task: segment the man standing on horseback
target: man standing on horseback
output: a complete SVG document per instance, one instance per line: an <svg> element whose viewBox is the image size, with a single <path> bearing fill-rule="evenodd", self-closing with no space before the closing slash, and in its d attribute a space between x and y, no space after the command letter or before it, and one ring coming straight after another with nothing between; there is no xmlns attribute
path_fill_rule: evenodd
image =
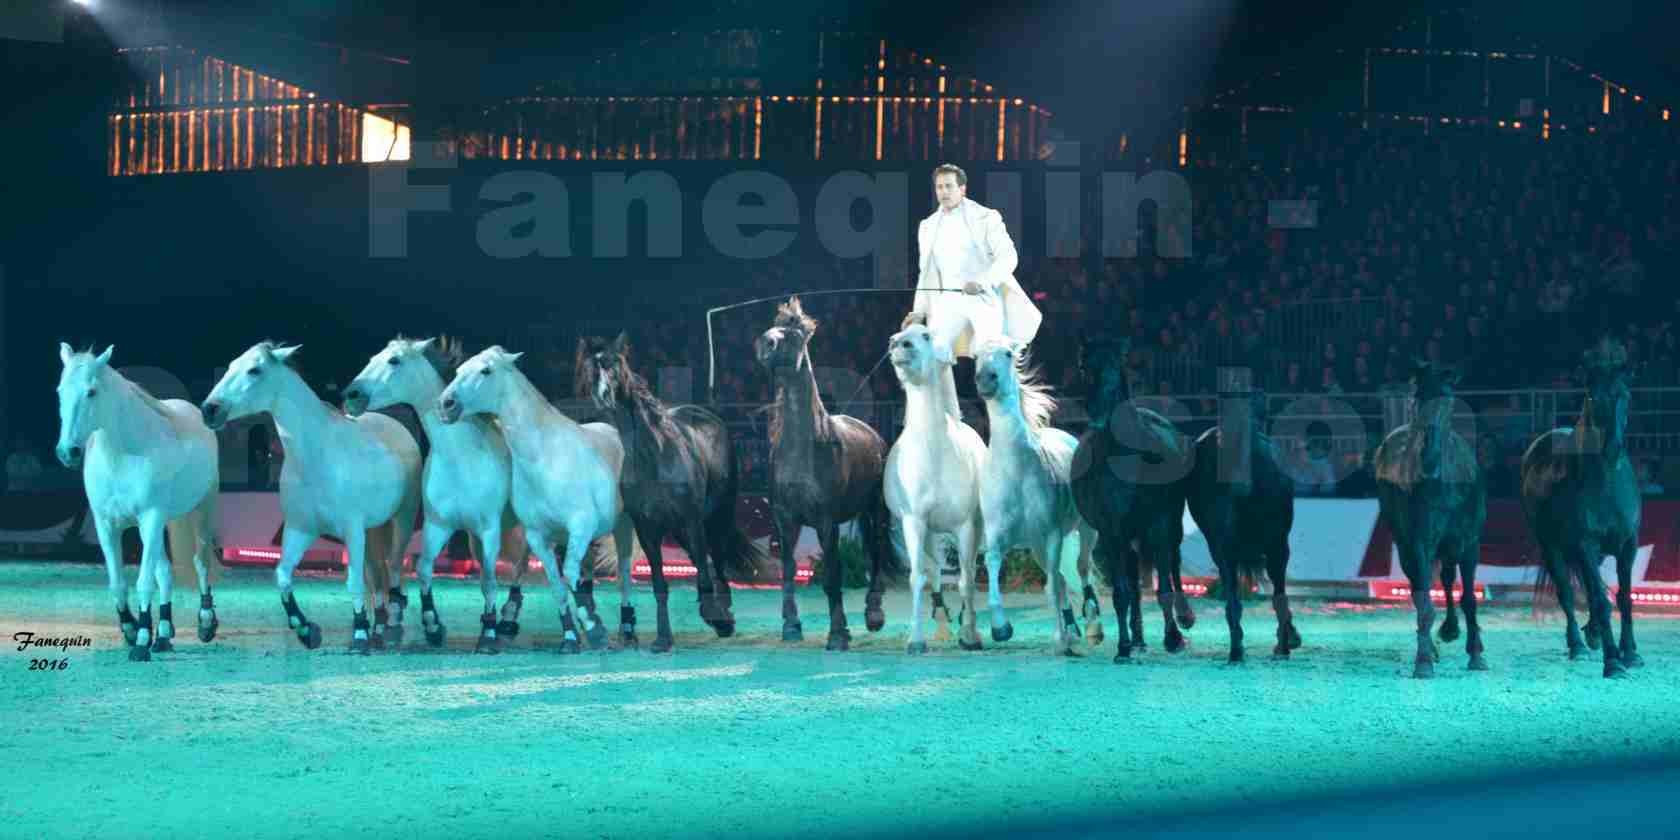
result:
<svg viewBox="0 0 1680 840"><path fill-rule="evenodd" d="M1018 256L1000 213L966 197L967 174L958 166L944 163L934 170L934 189L938 207L920 223L918 232L919 272L913 311L905 316L900 328L921 322L931 330L935 350L949 363L960 357L973 358L975 349L987 339L1007 337L1025 344L1034 338L1043 316L1013 276Z"/></svg>

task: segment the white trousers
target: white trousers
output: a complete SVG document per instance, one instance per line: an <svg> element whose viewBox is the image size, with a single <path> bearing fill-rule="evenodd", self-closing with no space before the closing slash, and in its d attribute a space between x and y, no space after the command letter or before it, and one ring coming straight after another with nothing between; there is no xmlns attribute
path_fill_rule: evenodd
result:
<svg viewBox="0 0 1680 840"><path fill-rule="evenodd" d="M965 346L962 357L973 358L976 349L985 341L1003 337L1002 305L996 293L988 291L977 295L944 293L938 294L929 309L928 325L935 351L945 359L954 361L956 357L955 349L960 340Z"/></svg>

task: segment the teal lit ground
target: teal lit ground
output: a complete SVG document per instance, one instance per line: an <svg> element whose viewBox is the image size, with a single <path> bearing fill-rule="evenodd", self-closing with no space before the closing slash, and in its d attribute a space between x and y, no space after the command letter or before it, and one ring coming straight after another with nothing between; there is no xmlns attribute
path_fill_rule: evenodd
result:
<svg viewBox="0 0 1680 840"><path fill-rule="evenodd" d="M170 836L331 837L346 833L425 838L912 835L951 836L1108 810L1131 818L1423 782L1458 791L1442 780L1680 755L1680 621L1652 616L1638 626L1645 667L1623 682L1602 680L1598 661L1567 662L1559 618L1533 619L1525 608L1483 609L1491 673L1467 673L1462 641L1446 647L1436 680L1410 680L1413 618L1410 609L1302 603L1296 609L1304 645L1290 662L1269 662L1273 615L1260 604L1246 610L1251 663L1237 670L1223 665L1227 638L1220 605L1201 599L1190 652L1171 658L1159 649L1160 617L1149 609L1150 650L1136 666L1111 665L1112 646L1079 661L1052 659L1042 595L1011 594L1014 641L969 655L950 642L922 659L904 656L906 594L889 596L887 629L871 636L862 629L861 592L848 593L856 641L845 655L822 651L825 615L819 590L802 595L807 642L781 643L778 592L737 593L738 638L719 641L697 620L691 588L673 591L678 652L557 655L558 621L546 588L530 587L516 649L495 658L471 654L480 601L475 582L440 581L439 606L452 630L447 651L428 650L413 623L401 653L345 656L349 619L341 578L301 581L299 603L326 631L322 650L307 652L285 631L270 573L231 570L217 590L222 635L206 646L192 635L193 598L178 590L179 650L149 663L129 663L107 606L102 567L0 562L0 632L92 636L95 647L71 652L67 671L34 674L14 645L0 658L5 712L0 760L12 775L0 800L0 836ZM644 640L652 636L652 592L635 591ZM616 616L617 590L603 587L599 603Z"/></svg>

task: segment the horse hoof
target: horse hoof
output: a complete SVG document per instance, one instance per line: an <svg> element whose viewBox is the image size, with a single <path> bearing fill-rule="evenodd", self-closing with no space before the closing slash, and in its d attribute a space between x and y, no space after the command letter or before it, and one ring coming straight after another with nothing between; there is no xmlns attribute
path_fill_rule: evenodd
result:
<svg viewBox="0 0 1680 840"><path fill-rule="evenodd" d="M1475 671L1488 671L1489 667L1484 657L1480 654L1473 654L1470 658L1468 666L1468 670Z"/></svg>
<svg viewBox="0 0 1680 840"><path fill-rule="evenodd" d="M911 642L907 644L906 653L910 655L922 655L927 653L928 647L925 641Z"/></svg>
<svg viewBox="0 0 1680 840"><path fill-rule="evenodd" d="M151 648L146 645L136 644L129 647L129 660L132 662L145 662L151 660Z"/></svg>
<svg viewBox="0 0 1680 840"><path fill-rule="evenodd" d="M1302 637L1292 624L1288 631L1288 647L1292 650L1300 648L1302 644Z"/></svg>
<svg viewBox="0 0 1680 840"><path fill-rule="evenodd" d="M1148 650L1147 641L1140 635L1133 634L1136 640L1132 644L1131 649L1135 651L1144 652Z"/></svg>
<svg viewBox="0 0 1680 840"><path fill-rule="evenodd" d="M1246 657L1245 652L1241 649L1235 649L1229 654L1226 665L1231 666L1241 666L1246 664Z"/></svg>
<svg viewBox="0 0 1680 840"><path fill-rule="evenodd" d="M1164 645L1167 652L1173 654L1180 653L1188 647L1188 638L1181 635L1168 637L1164 641ZM1138 647L1143 649L1144 645L1140 643Z"/></svg>
<svg viewBox="0 0 1680 840"><path fill-rule="evenodd" d="M119 626L126 643L131 647L136 644L138 636L138 630L137 625L129 623L124 623Z"/></svg>
<svg viewBox="0 0 1680 840"><path fill-rule="evenodd" d="M365 638L352 638L349 647L351 653L363 655L368 655L370 651L370 641Z"/></svg>
<svg viewBox="0 0 1680 840"><path fill-rule="evenodd" d="M1605 664L1603 671L1604 677L1610 679L1621 679L1629 677L1627 670L1620 662L1611 662Z"/></svg>
<svg viewBox="0 0 1680 840"><path fill-rule="evenodd" d="M639 640L637 635L632 626L626 624L621 630L621 644L624 649L639 649Z"/></svg>
<svg viewBox="0 0 1680 840"><path fill-rule="evenodd" d="M1118 650L1112 660L1113 664L1121 665L1130 664L1136 664L1137 660L1133 659L1130 654L1130 649L1125 650Z"/></svg>
<svg viewBox="0 0 1680 840"><path fill-rule="evenodd" d="M173 652L174 648L171 639L159 636L153 643L151 650L157 653Z"/></svg>
<svg viewBox="0 0 1680 840"><path fill-rule="evenodd" d="M1417 659L1414 666L1414 678L1419 679L1431 679L1434 675L1434 661L1426 657Z"/></svg>
<svg viewBox="0 0 1680 840"><path fill-rule="evenodd" d="M728 638L734 635L735 631L735 622L732 618L728 620L720 620L713 625L714 630L718 638Z"/></svg>
<svg viewBox="0 0 1680 840"><path fill-rule="evenodd" d="M1187 609L1175 615L1178 624L1185 629L1189 629L1193 628L1196 622L1196 615Z"/></svg>
<svg viewBox="0 0 1680 840"><path fill-rule="evenodd" d="M839 634L831 633L828 637L825 646L825 650L843 652L849 650L849 634Z"/></svg>
<svg viewBox="0 0 1680 840"><path fill-rule="evenodd" d="M580 642L576 639L567 638L561 641L558 650L559 654L566 655L579 654L581 650Z"/></svg>
<svg viewBox="0 0 1680 840"><path fill-rule="evenodd" d="M1452 642L1459 638L1460 632L1456 623L1448 623L1441 626L1439 630L1439 637L1442 642Z"/></svg>
<svg viewBox="0 0 1680 840"><path fill-rule="evenodd" d="M586 635L589 645L593 649L605 649L607 645L608 633L603 624L597 621L587 632Z"/></svg>
<svg viewBox="0 0 1680 840"><path fill-rule="evenodd" d="M490 655L499 654L501 651L500 642L497 637L485 636L481 635L478 639L475 649L475 653Z"/></svg>
<svg viewBox="0 0 1680 840"><path fill-rule="evenodd" d="M1573 661L1582 658L1586 653L1586 648L1583 646L1571 645L1568 651L1568 658Z"/></svg>
<svg viewBox="0 0 1680 840"><path fill-rule="evenodd" d="M885 622L884 611L879 608L866 610L865 614L867 630L872 633L877 632L884 628Z"/></svg>
<svg viewBox="0 0 1680 840"><path fill-rule="evenodd" d="M321 628L317 623L310 622L305 625L304 632L299 635L300 641L305 645L306 649L312 650L317 649L322 645L323 640Z"/></svg>
<svg viewBox="0 0 1680 840"><path fill-rule="evenodd" d="M668 636L657 636L650 647L650 651L654 653L667 653L671 651L673 647L673 640Z"/></svg>
<svg viewBox="0 0 1680 840"><path fill-rule="evenodd" d="M1273 660L1288 660L1290 657L1290 650L1287 645L1279 644L1274 647L1272 654Z"/></svg>
<svg viewBox="0 0 1680 840"><path fill-rule="evenodd" d="M803 640L802 625L796 622L789 624L785 624L782 633L782 640L785 642L797 642Z"/></svg>
<svg viewBox="0 0 1680 840"><path fill-rule="evenodd" d="M511 640L519 635L520 629L518 621L510 621L504 620L499 622L496 626L498 637L504 639Z"/></svg>
<svg viewBox="0 0 1680 840"><path fill-rule="evenodd" d="M991 635L995 642L1005 642L1011 639L1013 635L1013 628L1012 623L1006 622L1002 627L994 626L991 629Z"/></svg>
<svg viewBox="0 0 1680 840"><path fill-rule="evenodd" d="M983 643L977 638L972 641L964 639L959 639L959 647L965 651L979 651L983 649Z"/></svg>
<svg viewBox="0 0 1680 840"><path fill-rule="evenodd" d="M1060 656L1067 658L1075 658L1073 659L1083 658L1083 654L1078 651L1074 648L1070 646L1062 649L1058 652Z"/></svg>
<svg viewBox="0 0 1680 840"><path fill-rule="evenodd" d="M1622 654L1621 661L1624 666L1629 669L1642 667L1645 663L1639 654L1632 652L1626 652Z"/></svg>
<svg viewBox="0 0 1680 840"><path fill-rule="evenodd" d="M426 641L430 646L435 648L444 646L447 634L445 626L440 623L433 628L426 629L425 634Z"/></svg>
<svg viewBox="0 0 1680 840"><path fill-rule="evenodd" d="M1094 620L1087 624L1085 635L1088 644L1094 647L1099 645L1104 641L1105 635L1101 625L1100 621Z"/></svg>
<svg viewBox="0 0 1680 840"><path fill-rule="evenodd" d="M213 617L209 624L199 624L197 630L198 637L202 643L208 643L214 640L219 628L219 620Z"/></svg>

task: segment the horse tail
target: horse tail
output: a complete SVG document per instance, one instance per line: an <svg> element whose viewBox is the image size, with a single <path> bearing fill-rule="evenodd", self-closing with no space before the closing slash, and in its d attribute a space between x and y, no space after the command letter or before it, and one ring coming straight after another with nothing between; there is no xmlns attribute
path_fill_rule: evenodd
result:
<svg viewBox="0 0 1680 840"><path fill-rule="evenodd" d="M708 515L705 525L711 558L734 580L752 579L760 576L767 563L767 551L756 546L738 522L736 515L739 481L737 460L733 455L733 442L725 431L722 442L728 455L726 482L726 490L715 509Z"/></svg>

